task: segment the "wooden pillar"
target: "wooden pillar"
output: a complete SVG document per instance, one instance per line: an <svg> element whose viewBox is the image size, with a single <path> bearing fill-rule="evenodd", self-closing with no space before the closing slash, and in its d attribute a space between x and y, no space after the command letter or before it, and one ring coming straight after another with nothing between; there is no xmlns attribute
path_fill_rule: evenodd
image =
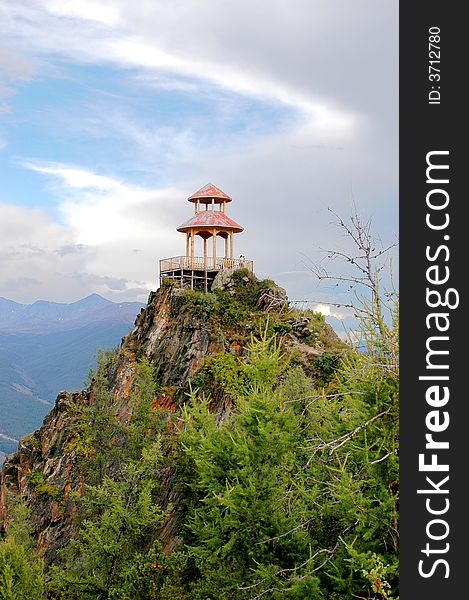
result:
<svg viewBox="0 0 469 600"><path fill-rule="evenodd" d="M207 278L207 238L204 237L203 240L204 260L204 291L206 292L208 291Z"/></svg>
<svg viewBox="0 0 469 600"><path fill-rule="evenodd" d="M233 232L230 232L230 258L233 259Z"/></svg>
<svg viewBox="0 0 469 600"><path fill-rule="evenodd" d="M212 211L214 211L215 207L215 201L213 197L212 199Z"/></svg>
<svg viewBox="0 0 469 600"><path fill-rule="evenodd" d="M228 235L227 233L225 240L225 258L229 258L229 253L228 255L229 249L229 242Z"/></svg>
<svg viewBox="0 0 469 600"><path fill-rule="evenodd" d="M194 268L194 237L195 239L194 231L191 231L190 233L191 247L191 259L190 264L191 262L191 268Z"/></svg>
<svg viewBox="0 0 469 600"><path fill-rule="evenodd" d="M212 234L213 240L213 268L215 271L216 267L216 244L217 240L216 239L217 235L217 231L218 230L214 229Z"/></svg>
<svg viewBox="0 0 469 600"><path fill-rule="evenodd" d="M189 244L190 234L188 231L186 234L186 258L190 257L189 256Z"/></svg>

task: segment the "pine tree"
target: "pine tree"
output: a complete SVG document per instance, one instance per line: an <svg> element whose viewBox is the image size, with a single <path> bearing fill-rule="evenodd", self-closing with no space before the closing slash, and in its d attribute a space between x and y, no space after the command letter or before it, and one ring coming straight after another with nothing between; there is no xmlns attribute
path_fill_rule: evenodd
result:
<svg viewBox="0 0 469 600"><path fill-rule="evenodd" d="M209 411L209 401L199 401L193 396L193 404L184 411L185 430L181 437L182 457L186 475L192 472L186 491L191 499L186 521L186 566L193 598L249 598L255 595L258 583L267 588L286 569L292 568L309 550L304 530L292 535L284 535L295 526L297 516L290 506L291 497L300 492L291 490L292 477L296 469L296 454L300 439L300 431L293 410L285 403L281 388L277 387L279 373L282 369L280 351L274 340L265 336L250 346L250 359L246 367L251 383L247 396L238 398L235 410L223 420Z"/></svg>
<svg viewBox="0 0 469 600"><path fill-rule="evenodd" d="M0 541L0 600L23 600L27 598L31 600L41 600L45 592L43 562L35 550L32 535L33 530L30 519L30 514L24 502L20 498L14 504L11 510L11 515L4 539Z"/></svg>
<svg viewBox="0 0 469 600"><path fill-rule="evenodd" d="M161 434L166 422L164 416L153 409L152 404L156 390L151 365L145 360L139 364L132 399L134 410L129 424L125 427L117 423L102 363L94 379L93 403L84 432L85 437L91 441L91 449L84 464L85 487L82 497L78 500L80 507L80 521L78 533L63 554L63 565L52 569L51 591L59 598L80 600L100 598L126 599L144 597L150 599L158 574L152 566L158 564L161 551L157 536L165 515L158 502L159 483L163 461ZM107 431L88 433L86 429L95 427L99 423L113 432L113 437ZM142 571L148 571L148 578L141 579ZM134 565L141 566L136 571Z"/></svg>

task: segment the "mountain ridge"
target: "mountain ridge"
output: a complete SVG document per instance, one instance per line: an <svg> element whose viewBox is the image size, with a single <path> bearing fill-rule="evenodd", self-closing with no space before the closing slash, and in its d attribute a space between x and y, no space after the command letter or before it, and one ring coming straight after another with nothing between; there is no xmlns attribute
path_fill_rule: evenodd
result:
<svg viewBox="0 0 469 600"><path fill-rule="evenodd" d="M61 329L72 329L95 322L116 322L127 321L134 316L145 304L138 302L114 302L94 293L71 303L61 303L43 300L38 300L29 304L19 303L0 296L0 333L12 332L43 333Z"/></svg>

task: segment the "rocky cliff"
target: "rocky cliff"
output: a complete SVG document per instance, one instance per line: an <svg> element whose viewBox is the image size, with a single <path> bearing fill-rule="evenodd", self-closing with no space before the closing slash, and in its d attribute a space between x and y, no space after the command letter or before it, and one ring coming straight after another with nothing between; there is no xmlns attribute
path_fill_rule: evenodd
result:
<svg viewBox="0 0 469 600"><path fill-rule="evenodd" d="M324 351L338 349L341 344L331 327L311 311L302 312L289 309L285 292L270 281L259 281L247 272L239 271L215 284L212 293L205 294L166 287L150 294L147 305L138 316L133 331L122 340L109 368L109 394L119 420L124 424L131 419L133 410L132 393L138 359L145 355L154 366L159 392L154 401L155 406L177 411L186 398L190 382L203 387L214 399L213 410L225 411L230 399L205 372L208 359L224 352L243 359L250 338L259 328L268 326L281 342L284 350L307 371L314 375L316 360ZM8 520L8 497L12 494L22 494L31 508L39 548L43 549L46 563L55 562L59 549L67 544L73 532L76 500L82 489L83 479L77 461L80 421L83 408L93 402L94 384L92 380L87 389L77 393L60 392L54 406L39 430L21 440L16 453L7 459L1 472L0 503L0 527ZM163 529L162 537L168 549L175 545L176 524L173 518ZM171 479L167 477L166 501L172 500Z"/></svg>

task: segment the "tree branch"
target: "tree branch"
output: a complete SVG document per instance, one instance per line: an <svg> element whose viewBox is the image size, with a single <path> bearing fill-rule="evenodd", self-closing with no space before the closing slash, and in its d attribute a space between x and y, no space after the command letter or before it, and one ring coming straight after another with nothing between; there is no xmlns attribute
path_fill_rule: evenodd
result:
<svg viewBox="0 0 469 600"><path fill-rule="evenodd" d="M317 452L329 449L329 455L330 455L337 450L354 437L362 430L379 418L390 412L387 410L376 415L364 423L358 426L351 431L335 439L325 443L322 439L318 438L321 443L313 448L313 453L307 461L306 466L308 466L316 454ZM313 438L306 440L310 442L314 441Z"/></svg>

